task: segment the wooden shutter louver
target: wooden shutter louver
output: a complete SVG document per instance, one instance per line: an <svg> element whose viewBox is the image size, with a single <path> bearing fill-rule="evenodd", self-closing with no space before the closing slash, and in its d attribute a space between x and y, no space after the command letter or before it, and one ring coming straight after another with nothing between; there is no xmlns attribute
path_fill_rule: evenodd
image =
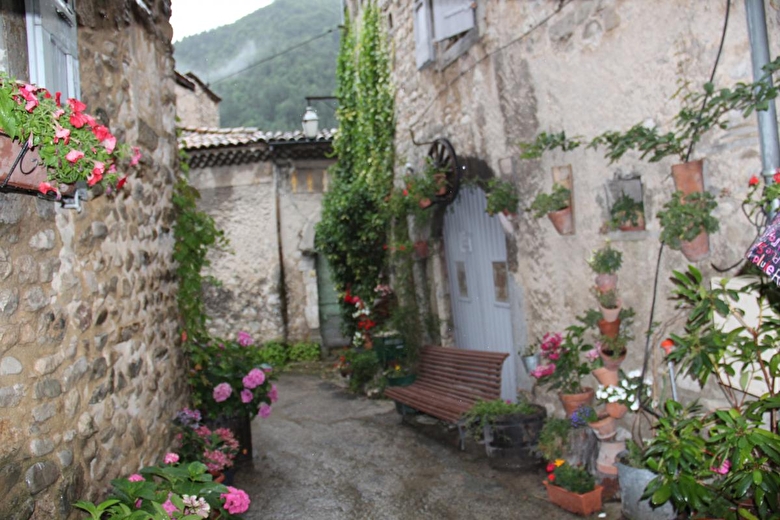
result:
<svg viewBox="0 0 780 520"><path fill-rule="evenodd" d="M432 0L434 41L438 42L465 32L475 27L474 0Z"/></svg>
<svg viewBox="0 0 780 520"><path fill-rule="evenodd" d="M431 14L429 0L418 0L415 2L414 15L415 53L416 63L418 70L433 61L434 55L431 25Z"/></svg>

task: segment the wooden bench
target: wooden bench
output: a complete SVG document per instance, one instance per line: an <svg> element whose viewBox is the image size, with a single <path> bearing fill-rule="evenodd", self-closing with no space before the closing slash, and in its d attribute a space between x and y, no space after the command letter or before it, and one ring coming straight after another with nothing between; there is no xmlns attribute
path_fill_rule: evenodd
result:
<svg viewBox="0 0 780 520"><path fill-rule="evenodd" d="M465 449L465 430L461 416L478 400L492 400L500 398L502 364L509 354L430 346L422 347L416 380L412 385L404 387L390 387L385 390L385 396L416 410L446 422L457 425L459 433L461 449Z"/></svg>

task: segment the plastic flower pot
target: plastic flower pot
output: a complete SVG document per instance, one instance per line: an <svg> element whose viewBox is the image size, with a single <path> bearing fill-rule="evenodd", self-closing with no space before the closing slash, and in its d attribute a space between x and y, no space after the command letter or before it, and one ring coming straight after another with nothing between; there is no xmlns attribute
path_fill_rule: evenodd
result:
<svg viewBox="0 0 780 520"><path fill-rule="evenodd" d="M582 494L577 494L562 488L546 481L543 482L547 490L548 499L554 504L568 511L579 515L586 516L598 511L602 508L602 495L603 487L599 484L592 491Z"/></svg>
<svg viewBox="0 0 780 520"><path fill-rule="evenodd" d="M595 393L593 388L585 387L583 393L573 394L566 394L560 393L559 397L566 412L567 418L571 418L572 414L582 405L591 403Z"/></svg>

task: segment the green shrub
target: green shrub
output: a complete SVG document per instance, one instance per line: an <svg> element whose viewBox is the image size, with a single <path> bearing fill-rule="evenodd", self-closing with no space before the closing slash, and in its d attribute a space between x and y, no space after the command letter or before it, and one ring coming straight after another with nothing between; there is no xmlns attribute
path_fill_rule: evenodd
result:
<svg viewBox="0 0 780 520"><path fill-rule="evenodd" d="M264 344L259 350L259 356L262 360L262 362L266 363L276 368L282 368L288 361L288 348L284 343L277 341L271 341Z"/></svg>
<svg viewBox="0 0 780 520"><path fill-rule="evenodd" d="M350 389L354 392L361 392L365 384L373 380L380 368L376 354L371 350L366 352L354 352L350 357L352 372L350 380Z"/></svg>
<svg viewBox="0 0 780 520"><path fill-rule="evenodd" d="M306 361L318 361L320 358L320 344L313 342L300 342L292 345L289 350L289 359L291 362Z"/></svg>

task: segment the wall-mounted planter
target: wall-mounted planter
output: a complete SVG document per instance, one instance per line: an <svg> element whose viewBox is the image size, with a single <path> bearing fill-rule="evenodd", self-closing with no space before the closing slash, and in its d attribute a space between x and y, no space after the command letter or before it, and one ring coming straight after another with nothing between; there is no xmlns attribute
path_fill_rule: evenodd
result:
<svg viewBox="0 0 780 520"><path fill-rule="evenodd" d="M706 232L702 232L695 238L691 241L687 242L683 241L681 244L680 249L686 258L691 262L696 262L708 256L710 251L709 244L709 236Z"/></svg>
<svg viewBox="0 0 780 520"><path fill-rule="evenodd" d="M686 195L696 192L701 192L704 190L703 175L703 160L698 160L685 163L676 164L672 166L672 174L676 189Z"/></svg>
<svg viewBox="0 0 780 520"><path fill-rule="evenodd" d="M574 222L572 208L570 207L557 211L546 214L556 230L561 235L570 235L574 234Z"/></svg>
<svg viewBox="0 0 780 520"><path fill-rule="evenodd" d="M40 195L39 186L42 182L48 182L48 172L41 159L37 150L27 148L4 134L0 133L0 187L27 194ZM61 196L75 196L76 185L59 185Z"/></svg>

